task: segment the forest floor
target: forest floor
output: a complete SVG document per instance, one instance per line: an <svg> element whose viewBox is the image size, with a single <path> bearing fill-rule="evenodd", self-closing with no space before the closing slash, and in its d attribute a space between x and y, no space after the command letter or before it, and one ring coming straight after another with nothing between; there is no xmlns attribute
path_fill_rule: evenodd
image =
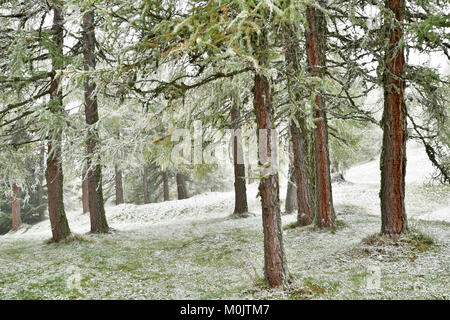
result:
<svg viewBox="0 0 450 320"><path fill-rule="evenodd" d="M409 225L413 232L396 242L389 242L372 236L380 231L378 160L355 166L346 173L346 182L333 184L334 199L339 227L331 231L321 231L313 227L291 228L296 219L296 214L283 215L283 234L288 266L292 281L286 289L267 289L263 280L263 240L260 204L255 183L248 186L249 210L255 214L241 220L230 217L234 204L234 192L210 192L184 200L144 205L125 204L107 207L107 218L113 230L109 235L89 235L89 217L78 211L68 212L69 225L76 236L74 241L64 244L46 244L51 235L48 220L33 226L25 226L17 232L0 236L0 299L450 299L450 187L423 183L430 169L422 149L413 146L408 153L406 201Z"/></svg>

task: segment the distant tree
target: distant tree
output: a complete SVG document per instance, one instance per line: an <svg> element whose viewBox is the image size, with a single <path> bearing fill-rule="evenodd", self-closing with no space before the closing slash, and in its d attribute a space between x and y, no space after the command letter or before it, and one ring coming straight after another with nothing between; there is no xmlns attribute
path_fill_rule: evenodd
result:
<svg viewBox="0 0 450 320"><path fill-rule="evenodd" d="M246 191L245 170L244 158L243 153L241 131L239 121L240 123L240 113L237 104L233 100L231 110L231 119L234 133L232 138L233 154L234 179L235 199L235 203L234 214L240 215L248 212L248 208Z"/></svg>
<svg viewBox="0 0 450 320"><path fill-rule="evenodd" d="M163 181L163 199L164 201L168 201L170 200L169 195L169 191L168 176L167 171L163 171L162 173Z"/></svg>
<svg viewBox="0 0 450 320"><path fill-rule="evenodd" d="M176 178L177 188L178 200L186 199L189 197L188 195L185 178L183 174L178 172L177 174L176 172Z"/></svg>
<svg viewBox="0 0 450 320"><path fill-rule="evenodd" d="M149 196L148 191L149 193L148 186L148 166L144 164L143 173L142 180L143 178L143 198L144 204L146 204L150 203Z"/></svg>
<svg viewBox="0 0 450 320"><path fill-rule="evenodd" d="M87 177L87 173L86 169L83 169L81 177L81 181L82 185L81 184L82 198L82 206L83 214L86 214L88 211L89 213L88 196L88 188Z"/></svg>
<svg viewBox="0 0 450 320"><path fill-rule="evenodd" d="M20 206L20 202L19 195L20 188L14 183L12 187L12 230L16 232L19 228L21 224Z"/></svg>
<svg viewBox="0 0 450 320"><path fill-rule="evenodd" d="M294 158L292 152L289 152L289 165L288 172L287 187L285 203L285 212L288 213L292 213L298 209L297 193L296 180L294 162Z"/></svg>

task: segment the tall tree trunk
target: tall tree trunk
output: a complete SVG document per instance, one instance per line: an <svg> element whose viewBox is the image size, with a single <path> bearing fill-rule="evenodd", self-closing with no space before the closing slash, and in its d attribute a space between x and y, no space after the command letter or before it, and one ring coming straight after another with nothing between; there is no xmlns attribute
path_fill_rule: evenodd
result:
<svg viewBox="0 0 450 320"><path fill-rule="evenodd" d="M180 173L177 173L176 175L177 189L178 196L178 200L180 200L188 198L187 190L184 176Z"/></svg>
<svg viewBox="0 0 450 320"><path fill-rule="evenodd" d="M99 121L97 98L95 94L95 83L92 82L92 77L88 76L84 84L85 110L85 114L86 122L89 127L86 145L87 145L87 164L88 170L87 174L88 186L88 202L90 215L91 229L91 233L107 233L109 229L105 214L102 185L102 176L100 158L95 159L99 146L99 136L95 124ZM94 17L94 11L89 11L84 14L82 23L83 35L83 45L84 71L91 71L95 70L95 40Z"/></svg>
<svg viewBox="0 0 450 320"><path fill-rule="evenodd" d="M274 287L283 286L287 281L288 273L284 253L281 224L281 216L279 204L279 186L278 173L271 171L268 173L263 171L263 177L260 182L259 189L259 193L261 197L264 240L265 270L265 279L270 287ZM274 128L273 118L272 93L267 77L261 74L256 74L254 78L254 107L256 115L258 135L259 164L262 166L271 161L274 150L272 149L275 143L273 139L272 131ZM265 60L259 61L263 65ZM270 167L273 169L275 164ZM266 167L267 171L271 169ZM266 135L265 139L261 140Z"/></svg>
<svg viewBox="0 0 450 320"><path fill-rule="evenodd" d="M324 103L321 94L316 94L315 99L315 104L314 115L316 126L315 131L315 148L317 165L316 170L317 208L318 210L316 220L317 226L323 228L330 228L335 226L335 216L332 197L331 181L328 148L328 138L326 116L324 110ZM306 12L307 23L306 38L306 42L309 70L311 74L318 77L322 77L322 72L319 67L324 67L325 63L325 31L325 19L322 13L312 7L307 7Z"/></svg>
<svg viewBox="0 0 450 320"><path fill-rule="evenodd" d="M122 172L119 168L118 165L115 165L115 201L116 205L118 205L124 203L123 191Z"/></svg>
<svg viewBox="0 0 450 320"><path fill-rule="evenodd" d="M162 173L163 179L163 195L164 201L169 201L169 189L168 180L167 171L163 171Z"/></svg>
<svg viewBox="0 0 450 320"><path fill-rule="evenodd" d="M292 150L292 164L295 174L291 175L295 177L296 193L295 198L297 202L296 208L298 213L297 218L298 223L301 227L312 223L314 216L314 210L311 203L311 189L313 182L308 174L308 166L311 165L308 161L308 137L311 133L306 129L305 116L301 114L301 111L297 111L293 116L297 121L291 120L289 127ZM301 87L295 81L296 74L300 72L300 63L301 55L298 38L295 32L295 26L287 24L285 32L285 55L288 84L288 89L291 99L295 102L301 101ZM302 106L298 106L297 110L301 110ZM300 126L300 128L296 126L296 121ZM315 167L315 162L311 164Z"/></svg>
<svg viewBox="0 0 450 320"><path fill-rule="evenodd" d="M252 168L250 163L248 163L247 173L248 177L247 182L249 184L253 183L252 175L253 173Z"/></svg>
<svg viewBox="0 0 450 320"><path fill-rule="evenodd" d="M150 201L149 202L148 189L148 169L147 165L144 165L143 180L143 194L144 204L148 204Z"/></svg>
<svg viewBox="0 0 450 320"><path fill-rule="evenodd" d="M381 189L380 193L382 222L381 233L393 236L400 234L408 229L404 202L405 190L406 146L407 127L406 120L406 108L404 100L404 93L405 85L403 77L404 60L402 40L403 34L401 24L403 19L404 3L402 0L387 0L386 5L387 9L391 10L397 20L389 25L389 44L385 54L386 69L383 76L384 94L383 135L383 142L381 158Z"/></svg>
<svg viewBox="0 0 450 320"><path fill-rule="evenodd" d="M288 175L287 189L285 203L285 212L288 213L292 213L298 209L296 179L294 163L294 158L291 148L292 144L290 144L289 164Z"/></svg>
<svg viewBox="0 0 450 320"><path fill-rule="evenodd" d="M46 173L46 177L48 196L48 208L49 216L52 232L52 241L59 242L64 240L71 234L65 212L63 198L63 175L61 149L62 138L60 128L53 129L51 140L48 143L48 152ZM53 40L55 47L51 56L52 62L52 70L61 70L64 66L62 58L63 56L63 23L62 8L56 5L53 7ZM62 116L64 112L62 92L60 86L60 79L55 76L52 78L50 90L50 99L49 108L51 112L57 116Z"/></svg>
<svg viewBox="0 0 450 320"><path fill-rule="evenodd" d="M245 172L245 168L242 145L242 141L241 136L239 122L240 116L238 108L234 100L231 110L231 119L233 126L234 131L233 138L233 156L234 174L235 202L235 206L234 213L239 215L248 212L248 208L246 190Z"/></svg>
<svg viewBox="0 0 450 320"><path fill-rule="evenodd" d="M89 213L88 198L88 189L87 176L85 168L83 168L82 177L81 176L82 182L82 200L83 214L86 214L88 211Z"/></svg>
<svg viewBox="0 0 450 320"><path fill-rule="evenodd" d="M14 183L12 187L12 230L16 232L19 228L21 223L20 208L20 203L19 196L20 188Z"/></svg>

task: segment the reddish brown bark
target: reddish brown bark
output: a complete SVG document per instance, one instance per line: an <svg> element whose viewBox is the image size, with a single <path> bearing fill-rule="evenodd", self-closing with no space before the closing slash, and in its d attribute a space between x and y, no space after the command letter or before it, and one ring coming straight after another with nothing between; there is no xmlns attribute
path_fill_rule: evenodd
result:
<svg viewBox="0 0 450 320"><path fill-rule="evenodd" d="M13 184L12 189L12 230L16 232L19 228L21 223L20 208L20 203L19 196L20 188L15 184Z"/></svg>
<svg viewBox="0 0 450 320"><path fill-rule="evenodd" d="M387 8L393 12L396 21L389 27L389 43L385 53L386 69L383 76L384 94L383 135L383 144L381 158L381 189L380 193L382 222L381 233L394 236L408 230L404 201L405 191L406 147L407 126L406 121L406 108L404 100L404 95L405 83L403 77L404 60L403 47L400 43L403 36L402 28L399 24L403 19L403 14L404 4L402 0L388 0L386 3Z"/></svg>
<svg viewBox="0 0 450 320"><path fill-rule="evenodd" d="M327 130L326 115L323 109L323 100L320 93L315 95L315 104L314 115L316 127L314 132L315 140L315 154L317 163L316 168L317 215L316 219L316 223L319 227L323 227L327 228L334 227L335 220L332 195L330 169L328 149L328 135ZM309 71L313 76L321 77L320 62L324 65L324 53L320 50L324 50L323 45L324 39L321 39L322 47L319 42L318 30L324 22L323 17L319 18L315 8L307 7L306 12L307 23L306 38L307 54ZM324 37L323 33L320 37Z"/></svg>
<svg viewBox="0 0 450 320"><path fill-rule="evenodd" d="M279 204L279 188L278 173L269 171L266 175L263 171L264 177L260 180L259 191L261 197L264 240L265 268L265 278L270 287L277 287L286 284L288 273L284 253L281 225L281 216ZM273 120L272 99L272 94L269 82L265 76L260 74L256 74L254 80L254 107L257 119L259 159L260 165L264 165L268 159L272 159L273 148L274 144L272 133L274 126ZM265 141L261 141L260 132L267 133ZM262 159L262 154L266 155L267 159ZM266 130L265 132L260 130Z"/></svg>
<svg viewBox="0 0 450 320"><path fill-rule="evenodd" d="M48 152L46 174L46 178L48 194L48 208L49 216L52 232L52 240L55 242L63 241L71 234L65 212L63 198L63 177L61 149L61 132L59 128L55 128L52 133L52 140L48 142ZM62 60L63 52L63 23L62 8L56 5L53 9L53 38L54 46L52 56L52 70L60 70L63 66ZM62 98L62 92L60 88L60 79L55 76L52 79L50 89L50 101L49 108L52 113L59 116L63 114L64 110Z"/></svg>
<svg viewBox="0 0 450 320"><path fill-rule="evenodd" d="M243 157L242 142L240 131L239 122L240 115L237 107L233 101L233 105L231 109L231 119L233 126L234 131L233 140L233 155L234 177L235 199L235 205L234 214L242 214L248 212L248 208L246 192L245 171L245 166Z"/></svg>
<svg viewBox="0 0 450 320"><path fill-rule="evenodd" d="M98 142L98 132L95 126L99 119L97 98L95 94L95 84L89 75L84 83L85 113L86 122L89 127L86 145L87 153L87 164L88 170L87 174L88 186L88 202L90 215L91 229L91 233L107 233L109 229L106 218L104 206L102 183L102 176L100 159L95 159L99 147ZM84 71L91 71L95 69L95 40L94 17L93 10L84 14L82 23L83 35L83 47Z"/></svg>

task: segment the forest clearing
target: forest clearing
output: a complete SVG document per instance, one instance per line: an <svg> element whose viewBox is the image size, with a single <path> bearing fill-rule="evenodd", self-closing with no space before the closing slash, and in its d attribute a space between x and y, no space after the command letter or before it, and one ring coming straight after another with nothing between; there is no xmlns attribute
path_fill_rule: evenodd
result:
<svg viewBox="0 0 450 320"><path fill-rule="evenodd" d="M249 211L256 214L248 218L238 219L231 217L234 192L200 194L189 199L154 204L107 206L106 210L113 232L100 238L89 234L89 218L79 210L68 212L68 219L77 238L72 243L47 245L43 240L51 237L48 220L33 226L25 226L17 232L2 236L0 248L0 299L446 299L450 297L450 238L450 187L424 184L430 168L421 171L420 175L406 175L411 181L406 188L406 203L414 230L430 237L433 243L427 248L421 248L418 244L402 243L396 246L378 248L365 245L362 240L375 234L379 227L379 214L370 211L370 207L378 208L377 184L370 186L370 172L364 169L373 164L369 162L349 170L348 174L355 182L334 183L335 200L340 226L332 233L317 230L288 228L296 219L294 214L283 215L285 247L290 270L295 278L287 290L269 290L263 283L263 265L260 257L263 253L261 225L260 217L256 213L261 211L255 183L248 191ZM408 167L411 172L426 167L426 155L420 147L415 146ZM381 268L380 288L367 287L369 265ZM79 285L72 288L66 284L77 274Z"/></svg>

